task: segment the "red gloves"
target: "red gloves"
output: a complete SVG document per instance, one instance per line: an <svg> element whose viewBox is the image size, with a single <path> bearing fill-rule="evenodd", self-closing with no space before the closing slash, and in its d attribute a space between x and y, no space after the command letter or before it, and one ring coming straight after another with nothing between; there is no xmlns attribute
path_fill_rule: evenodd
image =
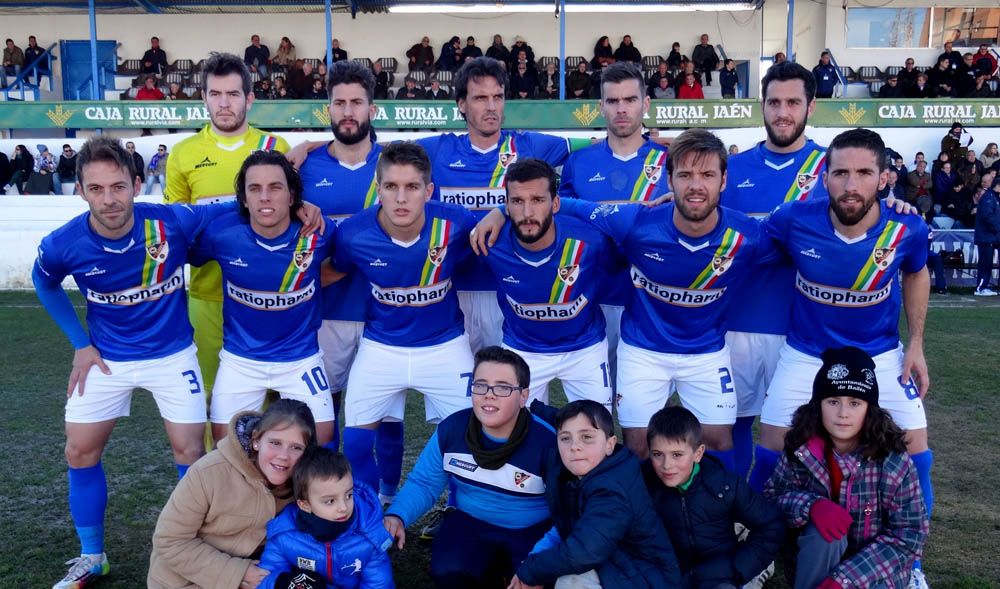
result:
<svg viewBox="0 0 1000 589"><path fill-rule="evenodd" d="M818 585L816 589L844 589L838 582L831 578L827 577Z"/></svg>
<svg viewBox="0 0 1000 589"><path fill-rule="evenodd" d="M812 506L810 512L810 519L826 542L838 541L846 535L852 522L852 518L845 508L828 499L819 499Z"/></svg>

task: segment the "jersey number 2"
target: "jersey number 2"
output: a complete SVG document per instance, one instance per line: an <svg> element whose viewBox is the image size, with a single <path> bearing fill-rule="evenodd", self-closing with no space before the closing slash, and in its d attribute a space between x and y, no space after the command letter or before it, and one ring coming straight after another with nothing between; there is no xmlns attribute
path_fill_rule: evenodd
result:
<svg viewBox="0 0 1000 589"><path fill-rule="evenodd" d="M725 367L717 369L719 374L721 390L722 394L734 393L733 380L728 368Z"/></svg>
<svg viewBox="0 0 1000 589"><path fill-rule="evenodd" d="M329 385L322 367L316 366L311 371L302 373L301 380L305 382L311 394L314 396L329 389Z"/></svg>

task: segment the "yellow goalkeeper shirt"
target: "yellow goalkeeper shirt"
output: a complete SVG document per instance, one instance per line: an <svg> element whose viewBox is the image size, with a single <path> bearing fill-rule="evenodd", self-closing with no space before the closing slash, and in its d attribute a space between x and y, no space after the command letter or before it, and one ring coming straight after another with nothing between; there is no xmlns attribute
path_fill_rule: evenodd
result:
<svg viewBox="0 0 1000 589"><path fill-rule="evenodd" d="M282 138L251 127L242 135L229 137L219 135L212 131L211 125L206 125L201 131L175 145L167 162L165 199L167 203L209 204L229 201L235 199L235 179L245 159L254 151L265 150L289 151L290 145ZM210 262L199 268L191 268L190 294L197 299L222 302L221 272L216 262Z"/></svg>

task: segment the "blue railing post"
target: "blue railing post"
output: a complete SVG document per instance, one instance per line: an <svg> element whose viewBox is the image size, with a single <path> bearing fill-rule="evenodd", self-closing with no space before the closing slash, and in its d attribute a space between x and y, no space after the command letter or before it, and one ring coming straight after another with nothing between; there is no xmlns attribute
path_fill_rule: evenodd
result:
<svg viewBox="0 0 1000 589"><path fill-rule="evenodd" d="M93 100L102 100L104 96L99 96L100 92L98 74L97 43L97 30L96 17L95 0L89 0L88 3L90 34L91 56L92 78L92 94Z"/></svg>
<svg viewBox="0 0 1000 589"><path fill-rule="evenodd" d="M566 4L565 0L559 0L559 19L560 31L559 54L559 74L560 78L559 89L559 97L560 101L565 100L566 87L566 70L565 66L566 60L566 51L565 47L566 37Z"/></svg>
<svg viewBox="0 0 1000 589"><path fill-rule="evenodd" d="M332 11L331 0L325 0L325 21L326 43L326 60L328 75L329 77L329 68L331 68L333 64L332 49Z"/></svg>

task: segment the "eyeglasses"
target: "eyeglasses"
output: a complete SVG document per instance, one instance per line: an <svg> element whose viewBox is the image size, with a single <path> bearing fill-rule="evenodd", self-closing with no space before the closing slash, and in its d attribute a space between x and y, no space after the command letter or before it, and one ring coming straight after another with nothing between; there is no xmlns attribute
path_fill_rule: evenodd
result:
<svg viewBox="0 0 1000 589"><path fill-rule="evenodd" d="M523 390L523 387L501 384L495 385L491 385L481 382L474 382L471 386L471 393L477 395L485 395L490 392L491 392L497 397L503 398L510 397L514 392Z"/></svg>
<svg viewBox="0 0 1000 589"><path fill-rule="evenodd" d="M72 149L70 148L67 148L63 149L64 154L65 153L69 153L72 152Z"/></svg>

